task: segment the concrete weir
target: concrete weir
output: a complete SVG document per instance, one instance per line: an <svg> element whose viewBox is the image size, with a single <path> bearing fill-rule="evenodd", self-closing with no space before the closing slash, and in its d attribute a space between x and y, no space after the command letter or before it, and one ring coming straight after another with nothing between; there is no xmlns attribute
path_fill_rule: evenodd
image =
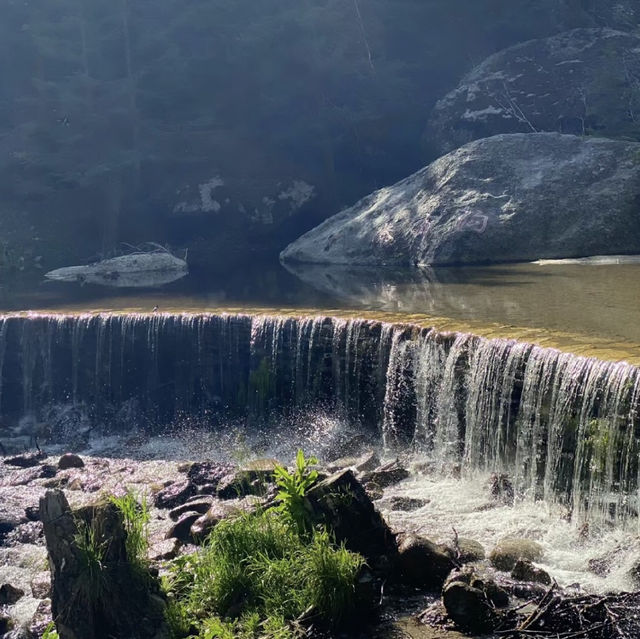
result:
<svg viewBox="0 0 640 639"><path fill-rule="evenodd" d="M126 412L134 406L145 418L150 430L159 434L180 415L206 416L224 414L265 421L298 408L321 406L372 432L388 450L412 448L443 469L459 468L463 473L478 470L511 474L520 493L569 505L575 514L616 519L636 517L640 443L640 369L624 362L607 362L507 339L488 339L464 333L444 333L407 324L392 324L366 319L185 313L181 314L21 314L0 317L0 418L7 429L26 416L43 421L48 407L64 405L82 406L91 419L104 430L126 430Z"/></svg>

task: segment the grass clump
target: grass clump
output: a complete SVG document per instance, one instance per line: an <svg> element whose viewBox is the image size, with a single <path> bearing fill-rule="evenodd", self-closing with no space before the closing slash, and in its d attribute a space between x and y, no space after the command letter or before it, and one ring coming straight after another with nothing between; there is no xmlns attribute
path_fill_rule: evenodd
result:
<svg viewBox="0 0 640 639"><path fill-rule="evenodd" d="M110 496L110 500L122 514L124 528L127 534L125 543L128 561L135 567L142 569L147 569L147 554L149 545L148 534L148 526L150 518L148 505L145 495L139 500L134 493L129 490L121 497Z"/></svg>
<svg viewBox="0 0 640 639"><path fill-rule="evenodd" d="M317 480L317 474L308 468L312 462L299 452L295 472L286 479L283 472L276 471L281 503L278 507L246 514L221 522L212 532L204 547L197 553L181 557L174 561L165 586L170 601L168 619L175 638L222 639L290 639L302 635L302 620L310 620L328 626L338 626L354 608L356 580L364 563L364 558L335 543L331 535L323 528L313 528L308 520L300 515L305 491Z"/></svg>

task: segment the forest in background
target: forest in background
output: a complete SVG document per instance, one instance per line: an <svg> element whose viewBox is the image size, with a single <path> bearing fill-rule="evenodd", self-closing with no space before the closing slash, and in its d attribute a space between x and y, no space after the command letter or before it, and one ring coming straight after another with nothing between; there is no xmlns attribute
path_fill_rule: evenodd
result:
<svg viewBox="0 0 640 639"><path fill-rule="evenodd" d="M433 104L456 85L463 74L494 52L518 42L586 25L634 29L638 3L601 0L263 0L154 0L3 0L0 10L0 265L16 268L50 268L111 254L121 242L154 241L189 250L192 261L212 265L276 255L290 240L370 191L408 175L438 155L424 130Z"/></svg>

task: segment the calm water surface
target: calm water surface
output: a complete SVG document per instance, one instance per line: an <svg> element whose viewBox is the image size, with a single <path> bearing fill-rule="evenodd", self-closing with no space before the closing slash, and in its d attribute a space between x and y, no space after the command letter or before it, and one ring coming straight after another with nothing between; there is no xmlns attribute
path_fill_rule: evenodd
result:
<svg viewBox="0 0 640 639"><path fill-rule="evenodd" d="M511 337L605 359L625 360L640 364L640 258L607 258L606 260L576 261L403 271L321 266L282 267L278 264L260 264L226 273L192 271L186 278L158 289L116 289L32 280L0 285L0 311L48 310L62 312L138 311L148 312L157 307L158 312L192 311L354 315L431 325L443 330L468 331L490 337Z"/></svg>

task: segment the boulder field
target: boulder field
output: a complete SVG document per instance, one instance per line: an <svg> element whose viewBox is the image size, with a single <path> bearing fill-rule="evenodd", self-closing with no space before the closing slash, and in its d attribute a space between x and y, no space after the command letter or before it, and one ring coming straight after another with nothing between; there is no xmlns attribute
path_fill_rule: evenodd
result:
<svg viewBox="0 0 640 639"><path fill-rule="evenodd" d="M576 257L603 254L640 254L640 144L616 140L551 133L516 133L499 135L472 142L442 157L404 180L375 192L329 219L288 246L280 255L283 262L388 266L476 264Z"/></svg>

